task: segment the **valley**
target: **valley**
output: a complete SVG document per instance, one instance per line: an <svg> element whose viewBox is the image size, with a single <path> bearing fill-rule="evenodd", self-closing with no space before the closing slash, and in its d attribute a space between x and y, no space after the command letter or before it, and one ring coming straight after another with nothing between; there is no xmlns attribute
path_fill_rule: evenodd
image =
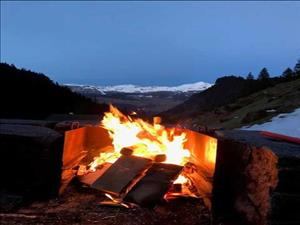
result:
<svg viewBox="0 0 300 225"><path fill-rule="evenodd" d="M211 84L202 82L196 82L198 83L180 85L171 87L165 86L142 86L128 85L106 86L79 85L73 84L66 84L65 86L69 87L72 91L78 93L87 97L99 103L103 103L112 104L123 109L124 111L129 112L135 111L141 115L145 115L150 116L168 110L185 101L191 96L196 93L203 91L212 86Z"/></svg>

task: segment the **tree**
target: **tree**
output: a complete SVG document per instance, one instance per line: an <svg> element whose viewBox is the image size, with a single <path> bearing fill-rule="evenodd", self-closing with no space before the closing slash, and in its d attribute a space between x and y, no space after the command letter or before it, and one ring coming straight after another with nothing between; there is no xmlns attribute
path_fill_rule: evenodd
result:
<svg viewBox="0 0 300 225"><path fill-rule="evenodd" d="M245 79L250 80L254 80L254 77L252 73L250 72L247 76L247 78Z"/></svg>
<svg viewBox="0 0 300 225"><path fill-rule="evenodd" d="M300 60L299 58L294 68L294 71L296 76L300 76Z"/></svg>
<svg viewBox="0 0 300 225"><path fill-rule="evenodd" d="M258 76L258 79L261 80L265 80L270 78L270 76L268 70L265 68L263 68L260 72Z"/></svg>
<svg viewBox="0 0 300 225"><path fill-rule="evenodd" d="M293 70L291 68L287 68L282 74L282 78L283 77L287 79L289 79L293 78L294 74Z"/></svg>

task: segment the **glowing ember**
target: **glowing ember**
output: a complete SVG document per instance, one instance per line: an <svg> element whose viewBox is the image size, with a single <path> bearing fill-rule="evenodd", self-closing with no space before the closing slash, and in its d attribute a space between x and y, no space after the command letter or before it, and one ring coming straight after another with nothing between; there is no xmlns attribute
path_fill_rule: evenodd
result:
<svg viewBox="0 0 300 225"><path fill-rule="evenodd" d="M184 184L190 182L188 178L182 175L179 175L177 179L172 183L177 184Z"/></svg>
<svg viewBox="0 0 300 225"><path fill-rule="evenodd" d="M93 171L97 166L106 162L115 162L120 156L120 152L122 148L129 148L133 150L133 155L154 159L156 155L166 154L166 158L165 163L183 165L189 160L190 154L189 150L184 148L184 144L187 140L186 135L183 131L179 132L175 132L175 129L167 129L160 124L160 119L155 116L153 124L151 124L141 119L134 119L129 116L124 115L116 108L110 105L110 112L106 113L100 125L107 130L108 130L109 134L112 139L112 143L114 148L113 152L105 152L96 157L90 166Z"/></svg>
<svg viewBox="0 0 300 225"><path fill-rule="evenodd" d="M159 162L184 166L181 172L164 197L167 200L175 198L179 196L192 197L203 197L209 207L209 200L207 196L210 196L212 189L211 179L213 176L215 166L217 150L217 140L213 138L187 130L175 128L165 128L161 123L161 118L155 116L152 123L147 122L137 117L136 113L132 112L130 117L123 114L116 108L110 105L110 111L105 113L100 126L104 128L108 133L111 140L111 144L101 148L98 156L89 164L89 168L83 167L79 174L90 173L106 163L113 164L122 155L133 155L151 159L155 162ZM102 204L119 204L130 207L124 203L122 198L116 198L106 193L106 196L111 200Z"/></svg>

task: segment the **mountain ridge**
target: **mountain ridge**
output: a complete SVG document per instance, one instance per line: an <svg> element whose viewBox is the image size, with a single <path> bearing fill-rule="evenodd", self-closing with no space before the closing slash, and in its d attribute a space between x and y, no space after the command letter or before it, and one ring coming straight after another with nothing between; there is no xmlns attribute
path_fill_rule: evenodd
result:
<svg viewBox="0 0 300 225"><path fill-rule="evenodd" d="M125 85L105 86L99 86L75 84L65 84L64 86L70 89L75 92L90 98L99 103L103 103L112 104L127 111L136 111L142 114L152 115L169 109L183 102L189 98L193 94L201 92L212 86L213 85L203 82L195 82L197 83L184 84L176 86L142 86L129 84Z"/></svg>
<svg viewBox="0 0 300 225"><path fill-rule="evenodd" d="M98 91L104 94L108 92L134 93L142 93L163 92L194 92L206 90L208 88L212 86L212 84L200 81L199 82L182 84L177 86L162 86L158 85L146 86L129 84L117 85L109 85L105 86L78 84L64 84L64 86L66 86L72 89L76 90L76 88L89 89L93 89Z"/></svg>

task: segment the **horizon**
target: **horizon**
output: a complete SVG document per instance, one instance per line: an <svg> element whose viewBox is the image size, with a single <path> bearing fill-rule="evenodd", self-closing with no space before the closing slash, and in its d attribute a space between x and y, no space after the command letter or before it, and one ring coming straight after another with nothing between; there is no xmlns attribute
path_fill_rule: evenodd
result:
<svg viewBox="0 0 300 225"><path fill-rule="evenodd" d="M300 30L296 28L300 19L300 2L5 2L1 2L1 62L12 64L19 68L23 68L42 73L61 84L71 83L76 84L102 86L110 86L130 84L141 86L175 86L199 82L212 83L219 77L227 75L245 76L251 71L255 77L263 67L267 68L272 76L280 75L287 67L293 68L300 56Z"/></svg>

